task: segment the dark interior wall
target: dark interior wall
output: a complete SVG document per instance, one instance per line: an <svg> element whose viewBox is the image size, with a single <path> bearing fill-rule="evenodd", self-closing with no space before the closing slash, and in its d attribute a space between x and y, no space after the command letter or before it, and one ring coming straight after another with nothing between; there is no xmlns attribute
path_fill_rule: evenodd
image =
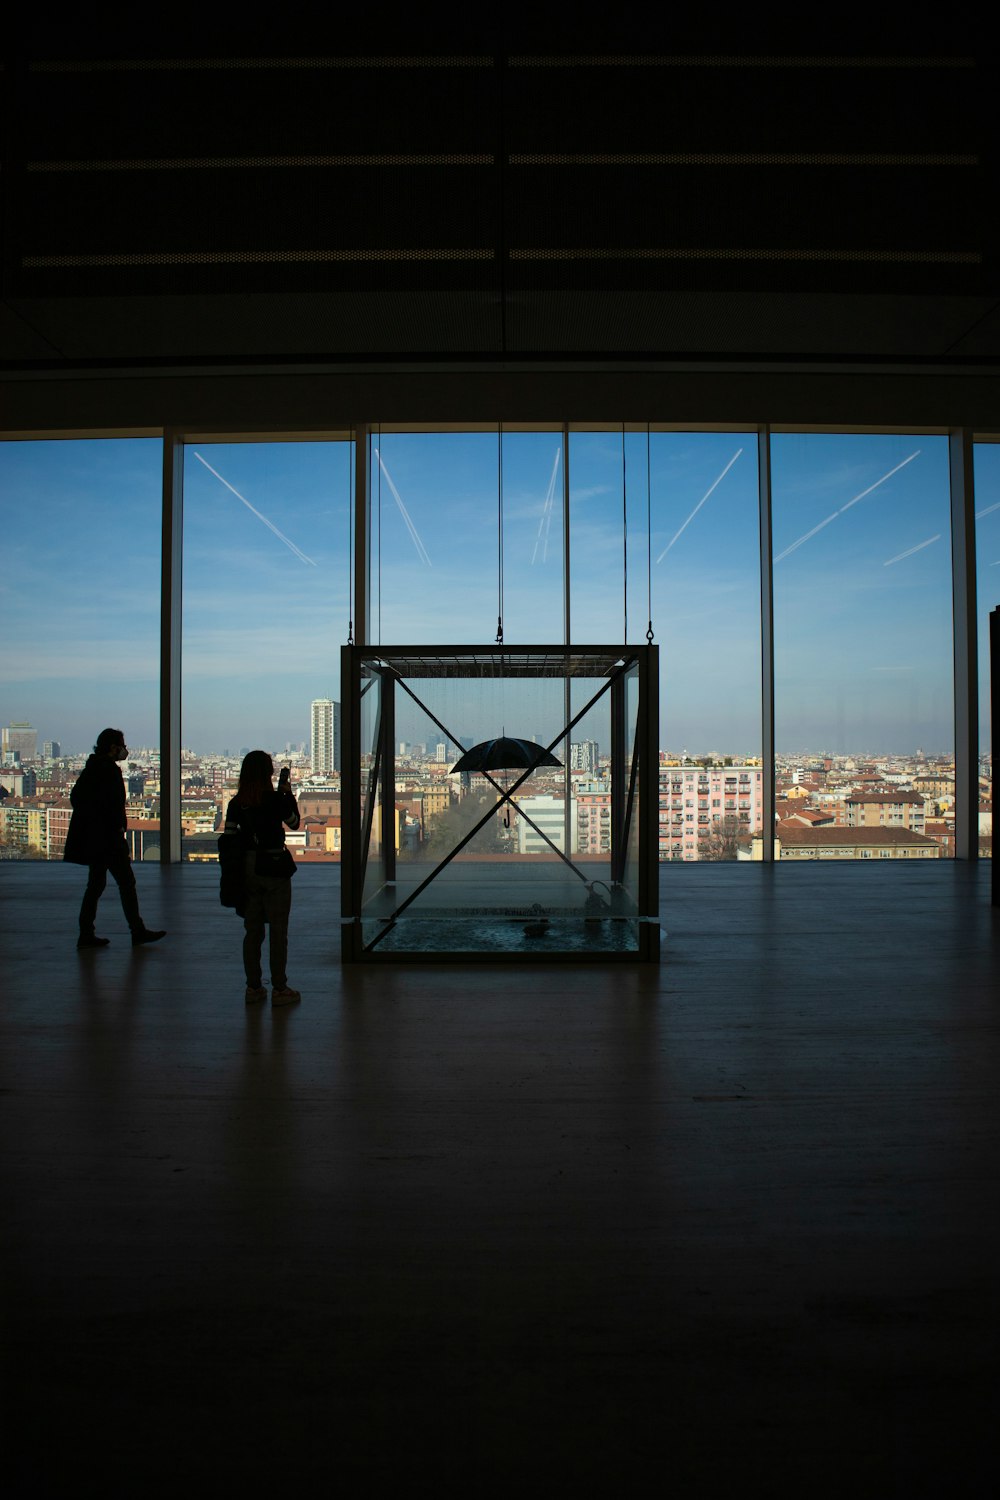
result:
<svg viewBox="0 0 1000 1500"><path fill-rule="evenodd" d="M907 371L730 369L590 369L435 368L424 366L418 370L357 368L330 372L190 371L125 370L13 378L0 382L0 429L8 435L133 432L155 434L167 426L198 434L333 432L361 422L451 424L606 422L747 425L768 421L778 425L917 428L970 427L985 434L1000 430L1000 376L991 369Z"/></svg>

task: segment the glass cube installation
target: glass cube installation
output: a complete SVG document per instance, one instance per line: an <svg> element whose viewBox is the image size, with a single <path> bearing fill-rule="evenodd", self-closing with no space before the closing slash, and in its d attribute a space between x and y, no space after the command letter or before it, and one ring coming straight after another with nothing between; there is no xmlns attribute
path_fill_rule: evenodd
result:
<svg viewBox="0 0 1000 1500"><path fill-rule="evenodd" d="M349 646L342 648L342 953L346 962L429 959L657 961L659 954L657 836L658 762L658 647Z"/></svg>

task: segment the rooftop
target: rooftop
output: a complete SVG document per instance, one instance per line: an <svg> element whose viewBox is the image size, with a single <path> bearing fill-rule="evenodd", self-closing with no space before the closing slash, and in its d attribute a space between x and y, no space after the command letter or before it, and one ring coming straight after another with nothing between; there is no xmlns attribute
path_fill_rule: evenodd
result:
<svg viewBox="0 0 1000 1500"><path fill-rule="evenodd" d="M896 827L874 827L848 828L835 826L805 827L785 821L777 825L777 834L783 846L807 846L820 848L829 846L890 847L905 847L934 846L937 840L907 829Z"/></svg>

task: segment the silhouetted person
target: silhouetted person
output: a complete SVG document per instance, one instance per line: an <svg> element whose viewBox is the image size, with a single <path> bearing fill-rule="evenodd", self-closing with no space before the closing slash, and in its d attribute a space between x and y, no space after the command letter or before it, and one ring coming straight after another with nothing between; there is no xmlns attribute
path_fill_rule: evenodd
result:
<svg viewBox="0 0 1000 1500"><path fill-rule="evenodd" d="M128 754L122 730L108 727L100 732L95 747L70 794L73 810L65 844L64 860L89 866L89 877L80 910L78 948L105 947L110 940L95 935L96 910L110 871L118 886L122 907L131 932L133 947L163 938L165 931L147 929L140 914L135 881L125 834L127 826L125 784L117 763L126 759Z"/></svg>
<svg viewBox="0 0 1000 1500"><path fill-rule="evenodd" d="M300 1001L301 993L287 985L287 936L291 897L291 877L296 869L291 855L285 847L283 823L293 830L299 827L300 818L296 801L290 789L289 767L281 769L277 790L273 786L274 765L266 751L254 750L243 759L237 793L228 805L223 837L242 840L245 888L243 903L245 932L243 955L246 979L246 1003L266 1001L267 993L262 984L261 953L266 923L269 929L269 961L273 1007Z"/></svg>

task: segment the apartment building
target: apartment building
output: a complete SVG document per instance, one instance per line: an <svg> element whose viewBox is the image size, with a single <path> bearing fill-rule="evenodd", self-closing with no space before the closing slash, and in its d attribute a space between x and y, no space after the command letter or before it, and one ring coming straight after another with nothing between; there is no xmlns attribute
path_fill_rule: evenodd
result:
<svg viewBox="0 0 1000 1500"><path fill-rule="evenodd" d="M777 825L775 840L775 857L784 860L865 860L938 859L942 853L941 845L933 838L901 827L865 827L861 828L831 827L806 827L786 822Z"/></svg>
<svg viewBox="0 0 1000 1500"><path fill-rule="evenodd" d="M576 793L574 800L577 849L580 854L611 853L611 793L608 787L592 787L588 789L581 787Z"/></svg>
<svg viewBox="0 0 1000 1500"><path fill-rule="evenodd" d="M842 814L845 826L851 828L898 827L919 833L925 832L925 797L917 792L883 787L875 790L853 791L844 799Z"/></svg>
<svg viewBox="0 0 1000 1500"><path fill-rule="evenodd" d="M698 849L707 843L714 826L734 818L739 826L739 836L747 840L760 828L762 815L763 775L760 767L751 765L713 766L688 765L672 766L661 765L659 771L659 829L658 844L660 861L693 860L707 856L707 851Z"/></svg>

